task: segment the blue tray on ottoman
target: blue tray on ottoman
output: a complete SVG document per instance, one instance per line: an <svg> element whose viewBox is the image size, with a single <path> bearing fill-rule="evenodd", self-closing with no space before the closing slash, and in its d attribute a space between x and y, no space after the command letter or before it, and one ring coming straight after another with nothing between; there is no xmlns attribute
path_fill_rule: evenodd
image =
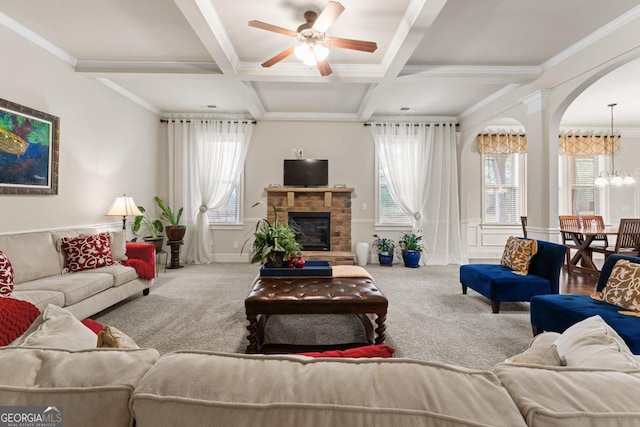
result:
<svg viewBox="0 0 640 427"><path fill-rule="evenodd" d="M315 276L332 277L332 268L328 261L322 260L308 260L302 268L291 268L287 267L279 268L273 268L261 267L260 272L260 276L265 277L304 277Z"/></svg>

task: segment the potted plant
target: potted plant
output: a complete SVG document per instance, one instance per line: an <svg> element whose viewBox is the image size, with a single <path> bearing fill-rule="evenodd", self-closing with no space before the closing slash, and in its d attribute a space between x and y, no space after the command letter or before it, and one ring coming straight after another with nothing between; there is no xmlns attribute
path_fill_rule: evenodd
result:
<svg viewBox="0 0 640 427"><path fill-rule="evenodd" d="M405 267L415 268L419 267L419 263L423 246L421 242L422 236L418 235L414 233L403 233L399 242L400 247L402 251L402 254Z"/></svg>
<svg viewBox="0 0 640 427"><path fill-rule="evenodd" d="M162 222L158 219L153 219L149 217L147 212L143 206L138 206L138 209L144 214L135 217L132 230L135 237L131 241L137 241L138 237L144 234L143 239L146 242L153 243L156 247L156 252L162 251L164 236L160 234L164 229Z"/></svg>
<svg viewBox="0 0 640 427"><path fill-rule="evenodd" d="M376 234L372 235L375 239L373 242L373 246L377 249L378 253L378 257L380 265L385 266L392 266L395 246L394 240L390 239L381 237Z"/></svg>
<svg viewBox="0 0 640 427"><path fill-rule="evenodd" d="M265 218L258 220L253 237L252 249L250 255L250 259L251 263L265 263L265 267L274 268L279 268L284 266L292 256L298 256L302 248L295 238L299 231L295 227L285 223L281 223L277 218L277 213L275 205L271 204L274 214L274 219L272 223ZM260 201L253 206L260 204ZM243 246L243 250L247 241Z"/></svg>
<svg viewBox="0 0 640 427"><path fill-rule="evenodd" d="M164 202L164 201L157 196L154 199L157 205L162 210L162 218L170 224L165 227L165 232L169 241L180 241L183 239L186 232L186 226L180 224L181 217L183 212L183 207L180 207L177 214L168 206Z"/></svg>

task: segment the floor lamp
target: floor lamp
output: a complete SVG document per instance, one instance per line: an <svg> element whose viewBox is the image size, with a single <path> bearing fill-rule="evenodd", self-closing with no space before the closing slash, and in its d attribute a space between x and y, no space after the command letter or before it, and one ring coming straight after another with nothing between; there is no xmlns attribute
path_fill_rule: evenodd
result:
<svg viewBox="0 0 640 427"><path fill-rule="evenodd" d="M139 216L144 215L138 208L135 202L132 197L123 194L123 195L116 198L109 210L106 214L106 216L122 216L123 226L123 230L126 230L126 216Z"/></svg>

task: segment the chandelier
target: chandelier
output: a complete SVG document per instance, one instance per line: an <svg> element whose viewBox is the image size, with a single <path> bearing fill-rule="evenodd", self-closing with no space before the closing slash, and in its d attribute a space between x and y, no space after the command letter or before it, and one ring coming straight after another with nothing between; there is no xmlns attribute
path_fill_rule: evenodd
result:
<svg viewBox="0 0 640 427"><path fill-rule="evenodd" d="M611 110L611 134L609 140L611 147L609 151L611 158L611 171L601 171L594 184L598 186L604 186L609 185L616 186L620 186L624 184L633 184L636 182L629 172L625 171L620 171L615 170L614 161L614 140L615 138L613 124L613 109L618 104L614 103L608 105ZM605 137L604 142L605 153L607 154L606 139Z"/></svg>

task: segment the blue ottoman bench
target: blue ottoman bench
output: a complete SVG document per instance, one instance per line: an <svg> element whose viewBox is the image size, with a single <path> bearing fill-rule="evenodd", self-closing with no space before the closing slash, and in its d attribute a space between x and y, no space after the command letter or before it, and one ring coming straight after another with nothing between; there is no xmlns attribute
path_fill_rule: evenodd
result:
<svg viewBox="0 0 640 427"><path fill-rule="evenodd" d="M544 331L556 332L561 333L574 324L594 315L598 315L622 337L634 354L640 354L640 318L635 316L623 315L617 312L625 309L604 301L595 300L588 295L576 295L564 294L562 295L543 295L532 297L530 305L530 312L533 334L536 335ZM610 255L606 261L601 271L597 285L596 290L601 292L605 286L615 264L619 259L626 259L636 263L640 263L640 258L622 255Z"/></svg>
<svg viewBox="0 0 640 427"><path fill-rule="evenodd" d="M467 294L467 288L471 288L490 300L493 313L499 313L500 302L529 302L533 296L544 294L559 294L559 277L567 248L562 245L545 241L537 240L538 250L531 260L528 275L516 275L508 267L498 264L468 264L460 267L460 280L463 294Z"/></svg>

